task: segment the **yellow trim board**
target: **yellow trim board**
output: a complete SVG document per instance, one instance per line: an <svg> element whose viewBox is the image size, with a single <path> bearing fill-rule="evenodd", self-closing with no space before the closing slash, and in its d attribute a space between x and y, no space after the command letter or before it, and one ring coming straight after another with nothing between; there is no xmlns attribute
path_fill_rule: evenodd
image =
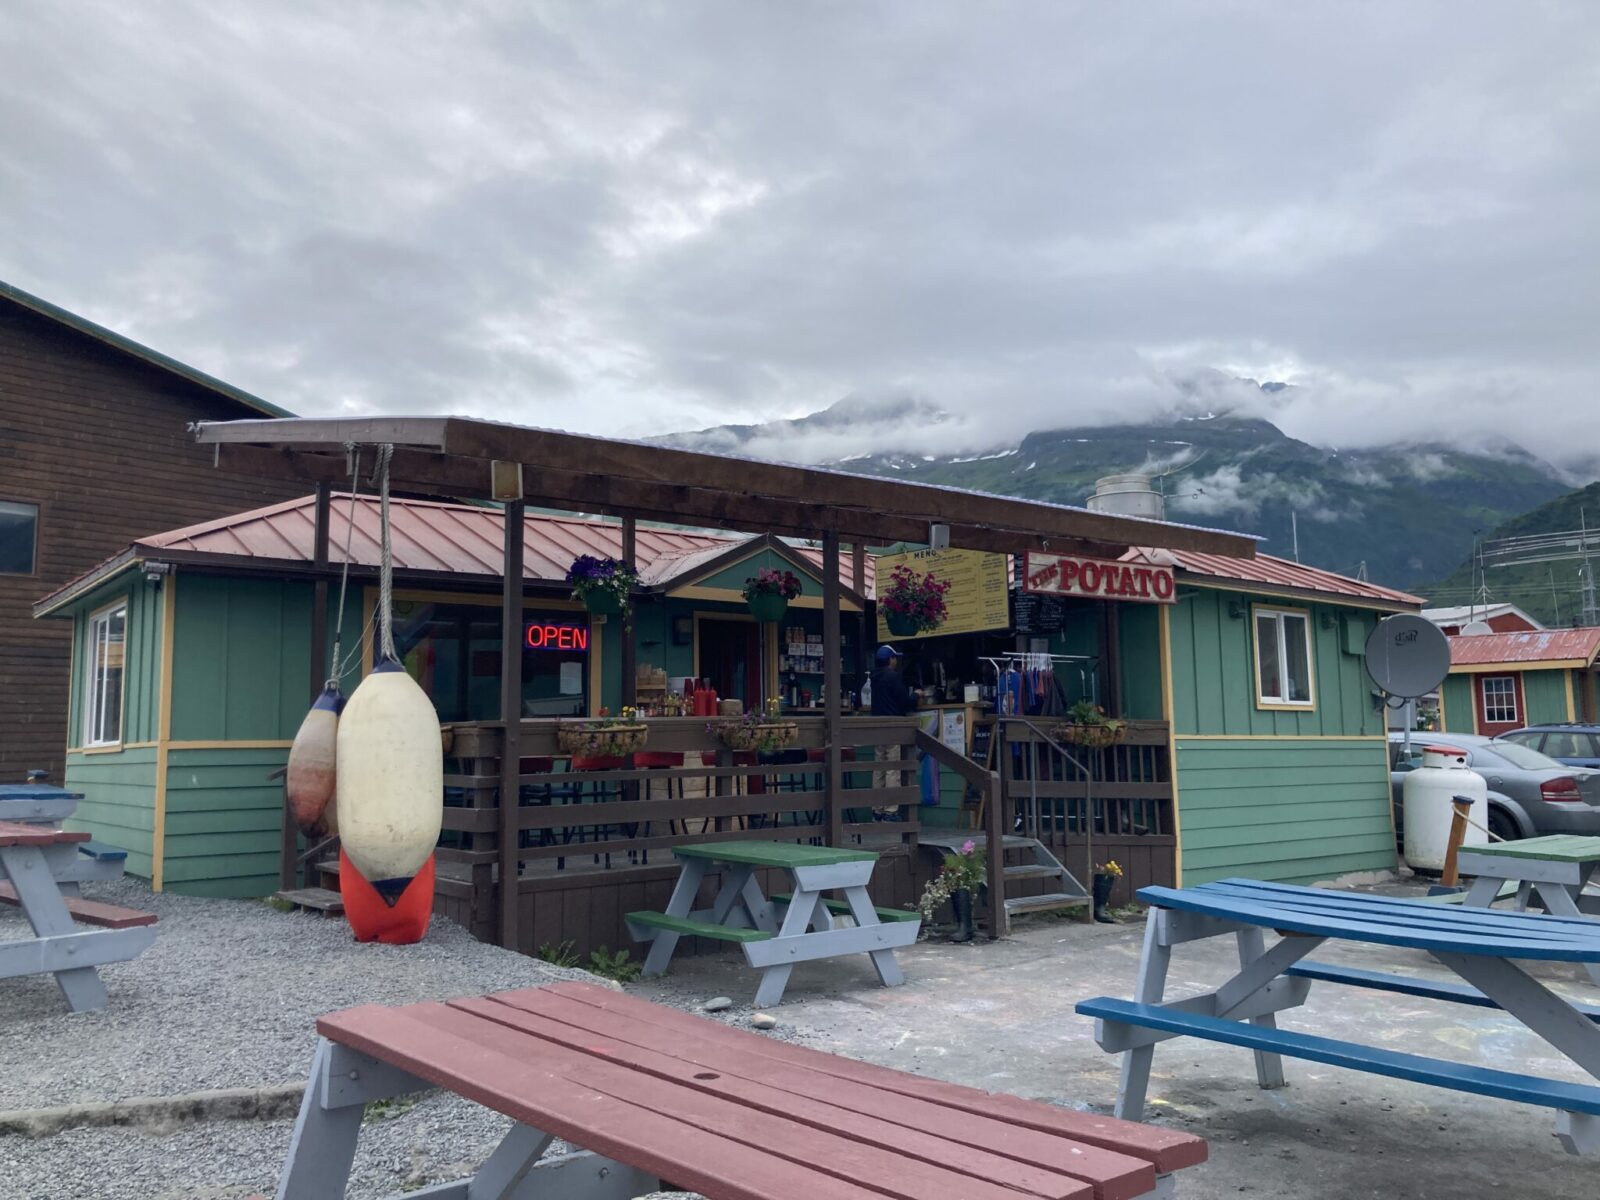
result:
<svg viewBox="0 0 1600 1200"><path fill-rule="evenodd" d="M1173 800L1174 858L1175 886L1182 887L1183 857L1178 755L1174 731L1175 707L1172 661L1171 606L1162 605L1159 610L1159 631L1162 678L1163 712L1167 728L1167 748Z"/></svg>
<svg viewBox="0 0 1600 1200"><path fill-rule="evenodd" d="M1508 662L1452 665L1448 674L1513 674L1531 670L1584 669L1589 664L1583 659L1560 660L1531 662Z"/></svg>
<svg viewBox="0 0 1600 1200"><path fill-rule="evenodd" d="M237 740L218 739L210 740L168 741L165 746L169 750L240 749L286 749L292 747L292 740L277 739Z"/></svg>
<svg viewBox="0 0 1600 1200"><path fill-rule="evenodd" d="M1564 679L1565 685L1566 713L1566 721L1571 723L1576 721L1576 708L1573 675L1570 670L1565 673Z"/></svg>
<svg viewBox="0 0 1600 1200"><path fill-rule="evenodd" d="M170 577L163 591L163 625L158 696L158 719L152 849L152 890L163 891L165 849L164 845L167 792L168 755L171 732L172 695L175 619L175 583Z"/></svg>
<svg viewBox="0 0 1600 1200"><path fill-rule="evenodd" d="M96 747L66 747L65 754L92 755L118 753L129 750L151 748L158 745L158 741L148 741L130 742L112 746Z"/></svg>
<svg viewBox="0 0 1600 1200"><path fill-rule="evenodd" d="M670 599L709 602L721 602L743 606L747 603L741 591L698 585L687 585L664 594ZM789 601L789 608L820 610L823 606L822 597L803 594ZM858 613L864 610L862 606L841 594L840 601L841 611Z"/></svg>

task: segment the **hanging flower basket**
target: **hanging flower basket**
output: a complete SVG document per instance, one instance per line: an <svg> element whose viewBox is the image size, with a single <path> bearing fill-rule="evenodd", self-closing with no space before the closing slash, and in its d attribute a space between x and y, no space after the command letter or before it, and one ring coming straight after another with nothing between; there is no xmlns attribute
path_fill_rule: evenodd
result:
<svg viewBox="0 0 1600 1200"><path fill-rule="evenodd" d="M775 623L782 620L787 610L789 603L788 599L781 595L770 593L759 593L748 597L747 602L750 613L759 623Z"/></svg>
<svg viewBox="0 0 1600 1200"><path fill-rule="evenodd" d="M572 561L565 580L572 585L572 596L583 603L590 614L608 616L621 614L626 610L631 593L638 584L639 578L636 571L625 563L616 559L581 555Z"/></svg>
<svg viewBox="0 0 1600 1200"><path fill-rule="evenodd" d="M756 575L745 579L743 593L750 611L757 621L763 623L774 623L782 619L790 601L802 594L802 586L798 578L790 571L781 571L771 568L760 568Z"/></svg>
<svg viewBox="0 0 1600 1200"><path fill-rule="evenodd" d="M731 750L771 753L787 748L794 743L798 735L798 723L760 717L754 713L740 719L708 723L708 732L713 733L724 746Z"/></svg>
<svg viewBox="0 0 1600 1200"><path fill-rule="evenodd" d="M903 613L890 612L886 613L886 623L890 632L893 636L902 638L916 636L921 630L920 624L915 618Z"/></svg>
<svg viewBox="0 0 1600 1200"><path fill-rule="evenodd" d="M630 720L557 722L556 738L559 749L565 754L578 757L625 757L639 751L647 744L649 731L647 724Z"/></svg>
<svg viewBox="0 0 1600 1200"><path fill-rule="evenodd" d="M1057 740L1093 749L1107 748L1121 742L1125 735L1125 725L1121 722L1109 722L1102 724L1065 724L1060 727Z"/></svg>

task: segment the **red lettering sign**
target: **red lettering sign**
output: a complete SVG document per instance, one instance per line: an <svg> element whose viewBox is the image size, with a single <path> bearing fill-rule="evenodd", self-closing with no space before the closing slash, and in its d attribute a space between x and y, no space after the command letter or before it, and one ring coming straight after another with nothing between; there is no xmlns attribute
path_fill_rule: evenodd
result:
<svg viewBox="0 0 1600 1200"><path fill-rule="evenodd" d="M588 652L590 631L587 626L555 623L535 622L525 626L525 646L529 649L543 651L563 650L584 653Z"/></svg>
<svg viewBox="0 0 1600 1200"><path fill-rule="evenodd" d="M1037 593L1123 599L1135 602L1171 604L1175 599L1175 576L1172 568L1165 566L1137 565L1076 556L1030 553L1025 558L1022 575L1024 590Z"/></svg>

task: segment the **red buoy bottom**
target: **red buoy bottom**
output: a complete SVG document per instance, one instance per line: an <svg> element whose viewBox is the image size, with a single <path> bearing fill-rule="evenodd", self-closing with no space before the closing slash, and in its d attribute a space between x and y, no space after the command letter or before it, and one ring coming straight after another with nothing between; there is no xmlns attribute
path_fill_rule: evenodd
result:
<svg viewBox="0 0 1600 1200"><path fill-rule="evenodd" d="M422 940L428 929L435 889L435 862L432 853L391 904L358 870L341 847L339 852L340 870L340 891L347 919L358 942L376 941L387 944L413 944Z"/></svg>

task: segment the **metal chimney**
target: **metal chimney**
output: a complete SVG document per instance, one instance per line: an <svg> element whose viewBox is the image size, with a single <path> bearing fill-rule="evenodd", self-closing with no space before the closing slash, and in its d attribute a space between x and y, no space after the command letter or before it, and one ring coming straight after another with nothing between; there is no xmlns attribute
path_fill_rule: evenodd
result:
<svg viewBox="0 0 1600 1200"><path fill-rule="evenodd" d="M1094 494L1087 500L1087 507L1093 511L1116 515L1164 520L1164 497L1154 489L1152 477L1144 474L1130 473L1106 476L1097 480Z"/></svg>

